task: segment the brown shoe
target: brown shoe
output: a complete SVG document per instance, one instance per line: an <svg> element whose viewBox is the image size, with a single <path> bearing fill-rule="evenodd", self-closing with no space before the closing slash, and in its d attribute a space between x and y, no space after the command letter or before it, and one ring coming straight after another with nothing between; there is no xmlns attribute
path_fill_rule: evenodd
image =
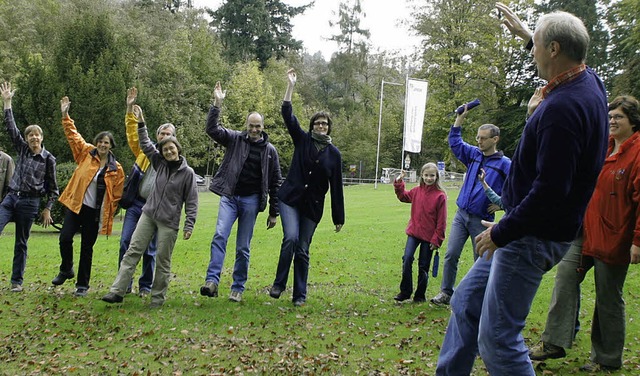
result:
<svg viewBox="0 0 640 376"><path fill-rule="evenodd" d="M556 359L565 357L566 355L565 348L548 343L541 342L529 349L529 357L531 360L542 361L548 359Z"/></svg>

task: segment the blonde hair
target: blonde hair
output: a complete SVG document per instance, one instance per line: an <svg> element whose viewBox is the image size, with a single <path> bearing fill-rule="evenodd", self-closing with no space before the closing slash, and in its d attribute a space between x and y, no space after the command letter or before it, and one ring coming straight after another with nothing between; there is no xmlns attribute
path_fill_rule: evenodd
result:
<svg viewBox="0 0 640 376"><path fill-rule="evenodd" d="M420 179L419 181L421 186L425 185L426 184L423 178L423 175L426 170L431 169L435 170L436 172L436 179L434 185L441 191L446 193L446 192L442 186L441 183L440 179L440 175L436 164L431 162L430 162L423 165L420 171Z"/></svg>

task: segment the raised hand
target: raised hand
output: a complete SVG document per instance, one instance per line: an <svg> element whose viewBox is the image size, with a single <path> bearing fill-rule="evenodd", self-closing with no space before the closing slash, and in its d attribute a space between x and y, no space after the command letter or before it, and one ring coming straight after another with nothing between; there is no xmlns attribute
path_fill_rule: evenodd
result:
<svg viewBox="0 0 640 376"><path fill-rule="evenodd" d="M68 97L66 96L62 98L60 102L61 106L61 110L63 118L68 116L68 112L70 107L70 103L71 103Z"/></svg>
<svg viewBox="0 0 640 376"><path fill-rule="evenodd" d="M132 111L134 115L138 120L139 123L144 123L143 111L139 105L134 105Z"/></svg>
<svg viewBox="0 0 640 376"><path fill-rule="evenodd" d="M222 102L226 96L226 90L223 90L221 86L220 81L218 81L215 86L213 94L214 100L214 104L216 107L220 107L222 103Z"/></svg>
<svg viewBox="0 0 640 376"><path fill-rule="evenodd" d="M131 88L127 90L127 99L126 97L127 112L132 112L133 108L134 103L135 104L137 97L137 88L135 87L131 87Z"/></svg>
<svg viewBox="0 0 640 376"><path fill-rule="evenodd" d="M11 84L10 82L5 82L0 85L0 93L3 99L4 103L4 109L11 109L11 100L15 92L15 90L12 91Z"/></svg>
<svg viewBox="0 0 640 376"><path fill-rule="evenodd" d="M297 76L295 71L296 70L292 68L288 70L287 75L289 85L295 85L295 84L297 80Z"/></svg>
<svg viewBox="0 0 640 376"><path fill-rule="evenodd" d="M517 15L506 5L497 1L496 7L504 16L503 24L509 29L511 33L522 38L525 43L528 43L531 38L532 38L533 32L529 29L525 23L521 21Z"/></svg>

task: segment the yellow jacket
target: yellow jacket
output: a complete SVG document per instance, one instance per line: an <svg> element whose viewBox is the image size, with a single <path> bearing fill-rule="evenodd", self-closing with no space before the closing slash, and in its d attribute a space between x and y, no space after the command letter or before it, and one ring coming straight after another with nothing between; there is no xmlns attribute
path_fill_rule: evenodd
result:
<svg viewBox="0 0 640 376"><path fill-rule="evenodd" d="M72 119L68 116L62 119L63 128L75 160L78 165L64 191L58 200L74 213L78 214L82 207L85 193L93 178L100 168L100 160L95 146L86 142L78 132ZM107 163L107 170L104 177L106 186L106 190L101 209L101 218L100 233L104 235L111 234L114 217L122 194L125 176L121 165L117 162L114 155L110 152Z"/></svg>
<svg viewBox="0 0 640 376"><path fill-rule="evenodd" d="M139 144L138 127L138 120L133 113L129 112L125 116L126 133L127 141L131 150L136 158L135 163L140 169L143 172L147 172L146 171L150 165L150 161L142 151Z"/></svg>

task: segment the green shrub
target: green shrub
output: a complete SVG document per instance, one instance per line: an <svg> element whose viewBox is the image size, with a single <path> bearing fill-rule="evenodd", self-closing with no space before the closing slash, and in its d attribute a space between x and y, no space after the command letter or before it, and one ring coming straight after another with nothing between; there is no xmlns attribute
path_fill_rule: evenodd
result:
<svg viewBox="0 0 640 376"><path fill-rule="evenodd" d="M72 176L77 166L75 162L67 162L56 165L57 179L58 186L60 194L63 192ZM56 200L51 210L51 214L53 221L53 227L57 229L61 229L64 218L64 206L57 200ZM48 195L41 198L41 209L45 208L48 199ZM40 221L40 217L38 217L38 224Z"/></svg>

